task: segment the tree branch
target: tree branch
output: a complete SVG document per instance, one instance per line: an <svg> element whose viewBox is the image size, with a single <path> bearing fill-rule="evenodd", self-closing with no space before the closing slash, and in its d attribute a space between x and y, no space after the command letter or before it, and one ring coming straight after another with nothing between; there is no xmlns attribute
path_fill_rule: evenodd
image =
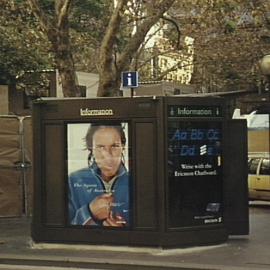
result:
<svg viewBox="0 0 270 270"><path fill-rule="evenodd" d="M114 10L108 25L107 30L104 36L100 50L100 68L104 70L104 68L111 66L113 59L114 42L116 38L116 36L120 27L120 23L122 19L122 13L125 5L127 4L128 0L119 0L115 9Z"/></svg>
<svg viewBox="0 0 270 270"><path fill-rule="evenodd" d="M149 14L147 18L137 27L137 31L136 32L129 40L123 51L120 56L117 62L117 66L119 70L124 70L126 66L128 66L129 65L132 58L143 42L147 34L153 25L155 25L166 11L171 7L175 0L164 0L159 3L158 8L156 7L148 7Z"/></svg>
<svg viewBox="0 0 270 270"><path fill-rule="evenodd" d="M153 36L155 36L158 32L159 31L161 30L161 27L160 27L154 31L155 32L150 34L152 35L148 35L148 36L144 41L140 47L134 55L134 57L131 63L130 67L135 70L139 69L138 68L138 64L137 61L140 57L142 53L146 50L145 48L147 44ZM152 55L149 61L154 57Z"/></svg>
<svg viewBox="0 0 270 270"><path fill-rule="evenodd" d="M180 43L181 33L180 29L178 25L173 19L168 17L164 15L163 14L162 18L167 21L168 21L174 25L176 29L178 34L177 44L176 48L178 49L181 49Z"/></svg>
<svg viewBox="0 0 270 270"><path fill-rule="evenodd" d="M42 9L40 5L37 0L27 0L28 4L29 4L32 11L34 15L38 20L39 21L41 26L47 34L48 36L51 28L53 28L52 23L53 22L50 22L48 18Z"/></svg>
<svg viewBox="0 0 270 270"><path fill-rule="evenodd" d="M65 18L68 16L71 5L73 1L74 0L64 0L64 2L62 1L60 1L58 6L57 7L57 27L59 28L63 27L62 26L65 22Z"/></svg>
<svg viewBox="0 0 270 270"><path fill-rule="evenodd" d="M158 56L166 55L172 53L176 51L173 49L169 49L171 50L168 50L160 52L159 51L154 53L154 54L144 60L138 67L138 69L140 69L146 64L152 60L154 58Z"/></svg>

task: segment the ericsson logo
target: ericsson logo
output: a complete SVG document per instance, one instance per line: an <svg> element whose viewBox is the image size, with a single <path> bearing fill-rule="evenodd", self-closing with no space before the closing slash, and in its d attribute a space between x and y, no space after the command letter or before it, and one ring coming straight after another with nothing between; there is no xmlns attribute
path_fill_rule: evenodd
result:
<svg viewBox="0 0 270 270"><path fill-rule="evenodd" d="M109 116L114 114L113 110L111 109L87 109L89 108L82 109L81 107L80 111L80 115L83 116Z"/></svg>
<svg viewBox="0 0 270 270"><path fill-rule="evenodd" d="M200 155L204 155L207 154L207 146L206 145L202 145L200 148Z"/></svg>

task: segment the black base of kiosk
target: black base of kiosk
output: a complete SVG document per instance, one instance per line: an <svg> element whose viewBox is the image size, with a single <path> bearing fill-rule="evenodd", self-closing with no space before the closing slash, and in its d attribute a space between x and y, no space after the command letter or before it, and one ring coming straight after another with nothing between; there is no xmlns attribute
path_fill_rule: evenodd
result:
<svg viewBox="0 0 270 270"><path fill-rule="evenodd" d="M215 244L224 242L230 234L248 234L247 172L246 155L246 123L240 120L232 121L226 117L226 106L222 98L168 97L146 97L142 98L110 98L88 99L83 98L51 99L42 99L35 102L33 119L34 135L34 175L35 179L32 233L33 240L39 242L78 243L138 246L176 247ZM236 176L234 169L236 159L238 167Z"/></svg>

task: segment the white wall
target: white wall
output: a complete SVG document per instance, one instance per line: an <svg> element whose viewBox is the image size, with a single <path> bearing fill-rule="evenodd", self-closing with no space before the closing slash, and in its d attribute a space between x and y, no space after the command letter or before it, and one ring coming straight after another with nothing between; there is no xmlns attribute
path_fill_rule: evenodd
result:
<svg viewBox="0 0 270 270"><path fill-rule="evenodd" d="M98 88L99 76L98 74L83 72L76 72L79 84L79 85L86 86L86 97L91 98L92 98L96 97ZM57 80L56 87L57 97L62 98L63 98L62 85L61 87L60 79L58 73L58 71L56 71L56 82Z"/></svg>

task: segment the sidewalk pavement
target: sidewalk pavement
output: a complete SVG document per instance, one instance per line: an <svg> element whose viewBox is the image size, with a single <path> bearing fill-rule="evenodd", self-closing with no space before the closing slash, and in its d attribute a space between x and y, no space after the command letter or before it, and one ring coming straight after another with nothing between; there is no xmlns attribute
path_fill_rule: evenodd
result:
<svg viewBox="0 0 270 270"><path fill-rule="evenodd" d="M144 248L86 245L50 244L37 244L32 242L30 235L30 227L31 219L26 217L18 218L0 218L0 269L12 269L7 267L9 265L15 265L28 266L25 268L15 268L18 269L43 269L43 265L54 269L120 269L158 270L162 269L167 270L194 270L198 269L217 270L270 270L270 258L269 254L270 240L270 203L263 209L255 207L250 207L250 223L251 231L249 236L234 237L230 237L226 243L220 245L177 249ZM34 266L39 266L36 268L31 268Z"/></svg>

